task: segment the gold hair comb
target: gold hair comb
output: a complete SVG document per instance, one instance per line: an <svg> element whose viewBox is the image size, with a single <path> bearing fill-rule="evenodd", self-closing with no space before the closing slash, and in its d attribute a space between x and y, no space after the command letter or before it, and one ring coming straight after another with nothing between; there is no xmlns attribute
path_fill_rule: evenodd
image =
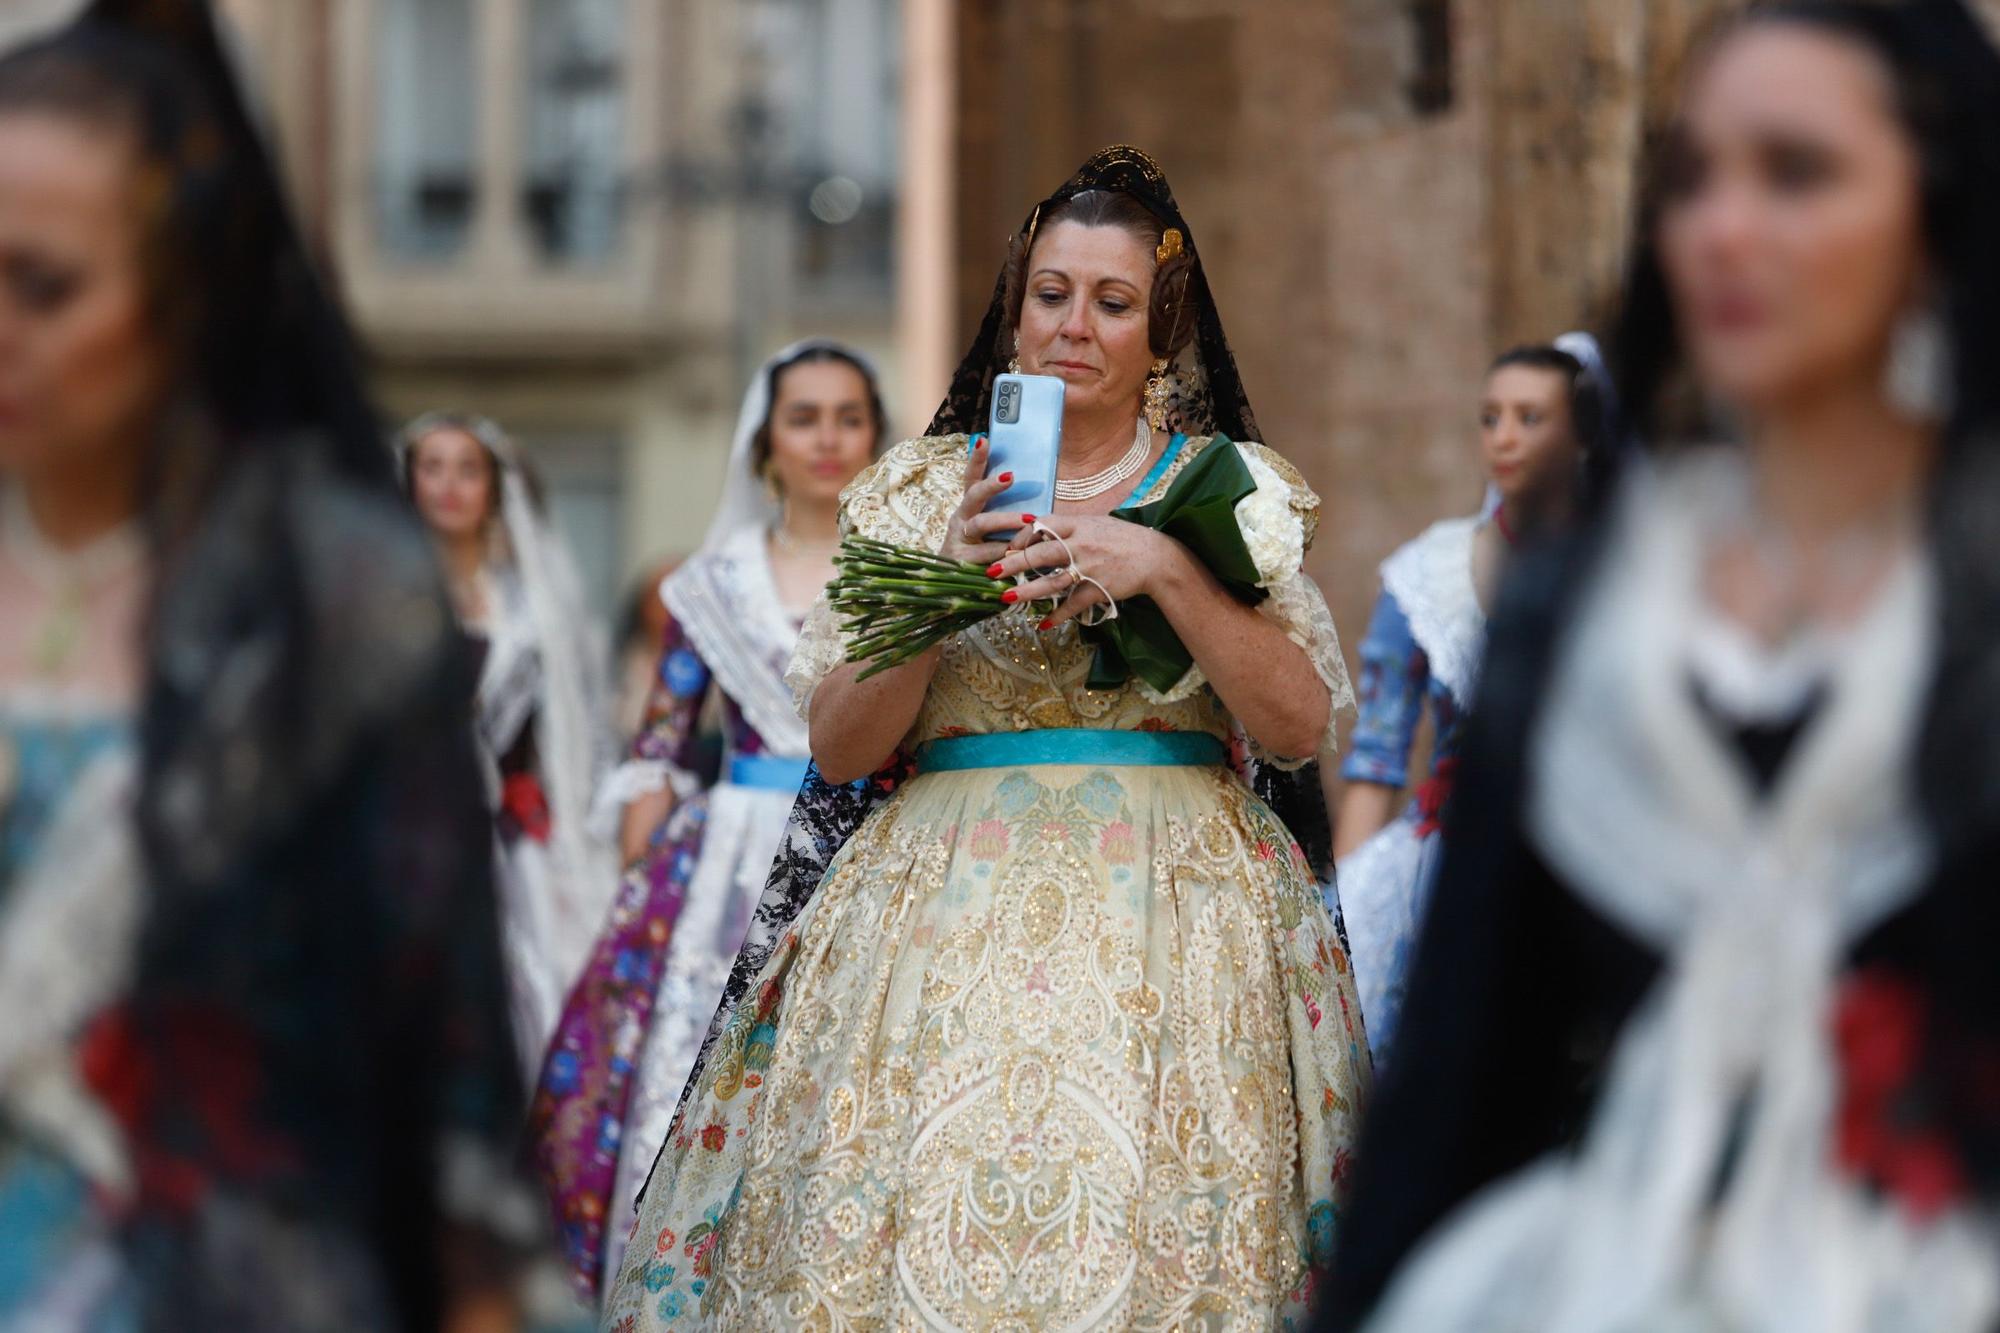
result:
<svg viewBox="0 0 2000 1333"><path fill-rule="evenodd" d="M1156 249L1156 266L1162 266L1181 255L1184 249L1184 236L1178 228L1167 228L1164 232L1161 240Z"/></svg>

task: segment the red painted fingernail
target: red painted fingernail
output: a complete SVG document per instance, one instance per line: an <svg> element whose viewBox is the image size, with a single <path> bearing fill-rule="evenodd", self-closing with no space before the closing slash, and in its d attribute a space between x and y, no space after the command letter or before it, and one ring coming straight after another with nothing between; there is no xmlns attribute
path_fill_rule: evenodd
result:
<svg viewBox="0 0 2000 1333"><path fill-rule="evenodd" d="M987 576L990 578L996 578L1000 576L1003 571L1003 563L997 562L988 567Z"/></svg>
<svg viewBox="0 0 2000 1333"><path fill-rule="evenodd" d="M1013 472L1004 472L998 475L997 480L1004 484L1013 482Z"/></svg>
<svg viewBox="0 0 2000 1333"><path fill-rule="evenodd" d="M1048 631L1054 627L1053 617L1039 622L1038 629L1042 631Z"/></svg>
<svg viewBox="0 0 2000 1333"><path fill-rule="evenodd" d="M1019 595L1017 590L1013 589L1009 589L1002 593L1001 599L1003 603L1011 604L1017 601Z"/></svg>
<svg viewBox="0 0 2000 1333"><path fill-rule="evenodd" d="M1032 514L1021 514L1020 521L1025 524L1032 524L1037 521L1036 516Z"/></svg>

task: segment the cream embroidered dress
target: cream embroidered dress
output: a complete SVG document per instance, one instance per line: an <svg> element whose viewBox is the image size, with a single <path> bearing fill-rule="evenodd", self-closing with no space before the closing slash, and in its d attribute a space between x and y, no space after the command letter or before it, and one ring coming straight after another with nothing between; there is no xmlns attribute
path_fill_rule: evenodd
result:
<svg viewBox="0 0 2000 1333"><path fill-rule="evenodd" d="M1123 764L1107 761L1038 762L1030 749L996 766L921 770L845 846L731 1018L663 1150L605 1319L622 1331L685 1324L728 1328L935 1329L1265 1328L1303 1315L1308 1266L1325 1257L1368 1068L1347 960L1310 870L1281 822L1221 763ZM907 744L1058 729L1182 733L1220 754L1233 722L1195 671L1164 699L1135 683L1104 693L1085 688L1090 655L1073 626L1039 635L1030 614L1016 610L950 642ZM873 537L936 549L963 487L965 436L899 444L846 491L844 523ZM1305 649L1342 707L1353 698L1320 593L1301 573L1278 581L1265 608ZM810 619L790 676L802 703L845 653L840 630L824 600ZM1310 534L1319 502L1280 457L1258 446L1237 446L1273 470ZM1188 441L1141 489L1153 499L1210 440Z"/></svg>

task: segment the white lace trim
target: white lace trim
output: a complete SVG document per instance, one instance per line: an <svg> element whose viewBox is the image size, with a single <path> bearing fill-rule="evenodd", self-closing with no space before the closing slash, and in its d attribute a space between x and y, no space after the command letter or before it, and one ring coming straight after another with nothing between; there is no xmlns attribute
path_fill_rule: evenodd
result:
<svg viewBox="0 0 2000 1333"><path fill-rule="evenodd" d="M800 635L781 605L770 568L763 528L741 530L716 550L694 556L662 583L661 595L725 694L736 702L769 751L784 755L805 755L809 750L809 733L800 718L785 676Z"/></svg>
<svg viewBox="0 0 2000 1333"><path fill-rule="evenodd" d="M1656 477L1639 473L1625 499L1615 547L1558 657L1548 712L1532 743L1526 822L1538 847L1582 898L1668 957L1657 984L1620 1035L1600 1102L1580 1151L1550 1156L1484 1190L1437 1230L1400 1273L1371 1330L1454 1333L1499 1327L1590 1333L1643 1328L1732 1328L1757 1333L1803 1328L1848 1333L1969 1333L1990 1328L2000 1309L2000 1240L1989 1220L1962 1211L1918 1228L1893 1203L1871 1199L1831 1166L1838 1079L1827 1024L1836 978L1851 942L1917 892L1932 852L1913 803L1912 756L1935 645L1933 572L1923 558L1909 558L1844 641L1823 712L1800 739L1774 790L1763 800L1693 704L1685 677L1686 645L1700 608L1699 572L1717 497L1742 484L1740 464L1691 459ZM1711 1183L1745 1106L1735 1167L1719 1199Z"/></svg>
<svg viewBox="0 0 2000 1333"><path fill-rule="evenodd" d="M1338 756L1338 723L1342 714L1355 711L1356 697L1331 612L1317 583L1302 571L1269 587L1272 595L1257 609L1284 629L1289 639L1300 647L1329 692L1328 720L1315 755L1295 758L1273 755L1252 738L1249 745L1254 756L1282 770L1295 770L1316 759L1329 764Z"/></svg>
<svg viewBox="0 0 2000 1333"><path fill-rule="evenodd" d="M595 794L589 815L591 836L605 840L615 840L624 808L633 801L671 788L678 800L685 801L702 790L703 785L698 775L666 761L635 759L622 763L608 773Z"/></svg>
<svg viewBox="0 0 2000 1333"><path fill-rule="evenodd" d="M80 1084L72 1055L74 1040L90 1020L129 987L141 915L143 874L132 817L137 765L131 751L120 749L91 763L66 799L0 917L0 1043L0 1097L12 1113L33 1124L81 1170L104 1187L120 1193L130 1186L129 1166L116 1125Z"/></svg>
<svg viewBox="0 0 2000 1333"><path fill-rule="evenodd" d="M1476 517L1441 520L1391 555L1380 567L1383 588L1394 597L1410 625L1413 638L1426 655L1431 675L1443 685L1462 708L1470 705L1476 684L1485 638L1485 616L1480 607L1472 577L1473 539L1482 521Z"/></svg>

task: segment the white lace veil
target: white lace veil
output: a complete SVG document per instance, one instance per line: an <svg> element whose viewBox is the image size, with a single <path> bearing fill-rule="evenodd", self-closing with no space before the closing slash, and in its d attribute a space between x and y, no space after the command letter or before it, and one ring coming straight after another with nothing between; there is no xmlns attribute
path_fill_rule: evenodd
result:
<svg viewBox="0 0 2000 1333"><path fill-rule="evenodd" d="M879 375L871 359L854 347L831 339L815 337L793 342L770 357L760 366L747 385L732 440L723 490L714 517L699 549L712 550L746 527L769 527L780 518L780 506L757 474L752 460L754 438L768 415L774 372L815 351L833 352L859 365L872 386L879 386Z"/></svg>
<svg viewBox="0 0 2000 1333"><path fill-rule="evenodd" d="M405 466L410 446L434 430L458 429L474 435L498 463L503 548L494 558L512 569L520 587L541 668L542 684L536 741L541 777L550 809L556 878L553 903L545 904L548 953L558 978L571 978L582 963L618 879L612 848L591 833L588 821L593 794L613 755L607 639L603 626L588 607L572 557L535 498L517 445L494 421L475 415L430 413L412 420L398 435L397 450Z"/></svg>

